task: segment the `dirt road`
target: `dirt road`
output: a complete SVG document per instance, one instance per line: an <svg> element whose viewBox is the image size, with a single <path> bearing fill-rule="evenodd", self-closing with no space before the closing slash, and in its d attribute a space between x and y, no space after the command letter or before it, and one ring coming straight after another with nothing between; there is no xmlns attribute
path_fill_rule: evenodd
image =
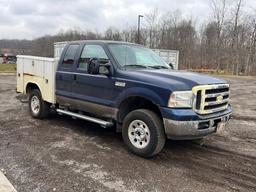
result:
<svg viewBox="0 0 256 192"><path fill-rule="evenodd" d="M168 141L162 153L156 157L148 160L135 156L126 150L120 134L108 129L103 129L97 125L63 116L56 116L46 120L36 120L30 117L26 103L22 103L16 99L15 84L15 76L0 76L0 169L4 169L8 178L19 192L59 191L63 192L82 191L182 191L256 191L256 78L248 77L231 77L226 79L232 84L232 101L234 108L234 118L226 129L204 139L203 143L189 142L180 142Z"/></svg>

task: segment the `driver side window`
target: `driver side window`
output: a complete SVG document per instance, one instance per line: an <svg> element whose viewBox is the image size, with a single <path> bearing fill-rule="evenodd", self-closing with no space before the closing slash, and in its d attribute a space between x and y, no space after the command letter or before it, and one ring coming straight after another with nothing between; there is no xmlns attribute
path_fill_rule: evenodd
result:
<svg viewBox="0 0 256 192"><path fill-rule="evenodd" d="M94 58L98 58L100 62L100 63L104 64L108 63L109 60L102 46L98 45L85 45L80 57L78 64L78 69L80 70L87 71L87 69L90 59Z"/></svg>

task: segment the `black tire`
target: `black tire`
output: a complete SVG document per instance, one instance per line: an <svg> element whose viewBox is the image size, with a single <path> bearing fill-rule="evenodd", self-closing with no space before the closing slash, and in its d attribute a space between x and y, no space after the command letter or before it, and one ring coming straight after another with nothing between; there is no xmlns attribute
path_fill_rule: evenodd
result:
<svg viewBox="0 0 256 192"><path fill-rule="evenodd" d="M124 142L130 151L140 156L147 158L151 157L159 153L163 148L165 144L166 138L164 130L163 122L162 121L158 115L152 111L145 109L141 109L130 112L125 118L123 124L122 130L122 134ZM148 144L143 148L139 148L134 145L131 141L129 137L129 128L130 124L131 126L137 121L142 121L142 123L145 123L150 133L150 138ZM139 142L140 144L143 142Z"/></svg>
<svg viewBox="0 0 256 192"><path fill-rule="evenodd" d="M29 96L29 109L31 116L37 119L41 119L46 118L49 114L50 110L50 106L49 103L45 102L42 98L40 91L38 89L34 89L30 91ZM38 112L34 112L36 111L32 109L32 101L33 97L35 99L37 98L39 102L39 105Z"/></svg>

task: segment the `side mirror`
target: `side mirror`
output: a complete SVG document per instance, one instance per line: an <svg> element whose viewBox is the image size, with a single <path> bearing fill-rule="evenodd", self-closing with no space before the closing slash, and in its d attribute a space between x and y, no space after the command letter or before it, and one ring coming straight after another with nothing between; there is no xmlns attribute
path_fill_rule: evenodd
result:
<svg viewBox="0 0 256 192"><path fill-rule="evenodd" d="M88 68L87 71L89 74L96 74L94 75L99 74L100 68L100 62L98 58L91 58L89 62Z"/></svg>
<svg viewBox="0 0 256 192"><path fill-rule="evenodd" d="M110 76L111 72L111 64L109 63L105 63L107 64L100 64L99 74L104 74L102 75Z"/></svg>
<svg viewBox="0 0 256 192"><path fill-rule="evenodd" d="M171 63L169 63L170 68L173 69L174 69L174 65Z"/></svg>
<svg viewBox="0 0 256 192"><path fill-rule="evenodd" d="M95 75L100 74L108 76L110 76L111 72L111 65L109 63L103 64L101 64L98 58L92 58L91 60L90 58L89 64L87 70L88 73L91 74Z"/></svg>

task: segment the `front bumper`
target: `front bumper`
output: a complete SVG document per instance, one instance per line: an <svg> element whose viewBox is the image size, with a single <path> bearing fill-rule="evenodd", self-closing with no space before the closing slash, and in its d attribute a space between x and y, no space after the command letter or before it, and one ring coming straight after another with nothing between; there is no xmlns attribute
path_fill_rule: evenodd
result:
<svg viewBox="0 0 256 192"><path fill-rule="evenodd" d="M195 139L201 138L209 134L216 132L220 124L226 124L230 119L230 118L232 111L231 107L230 106L223 112L205 116L200 116L195 113L191 110L182 110L180 111L180 116L177 116L179 113L178 114L179 109L169 109L165 108L164 121L165 132L168 139L178 140ZM190 117L188 115L189 113ZM181 117L184 116L184 118Z"/></svg>

